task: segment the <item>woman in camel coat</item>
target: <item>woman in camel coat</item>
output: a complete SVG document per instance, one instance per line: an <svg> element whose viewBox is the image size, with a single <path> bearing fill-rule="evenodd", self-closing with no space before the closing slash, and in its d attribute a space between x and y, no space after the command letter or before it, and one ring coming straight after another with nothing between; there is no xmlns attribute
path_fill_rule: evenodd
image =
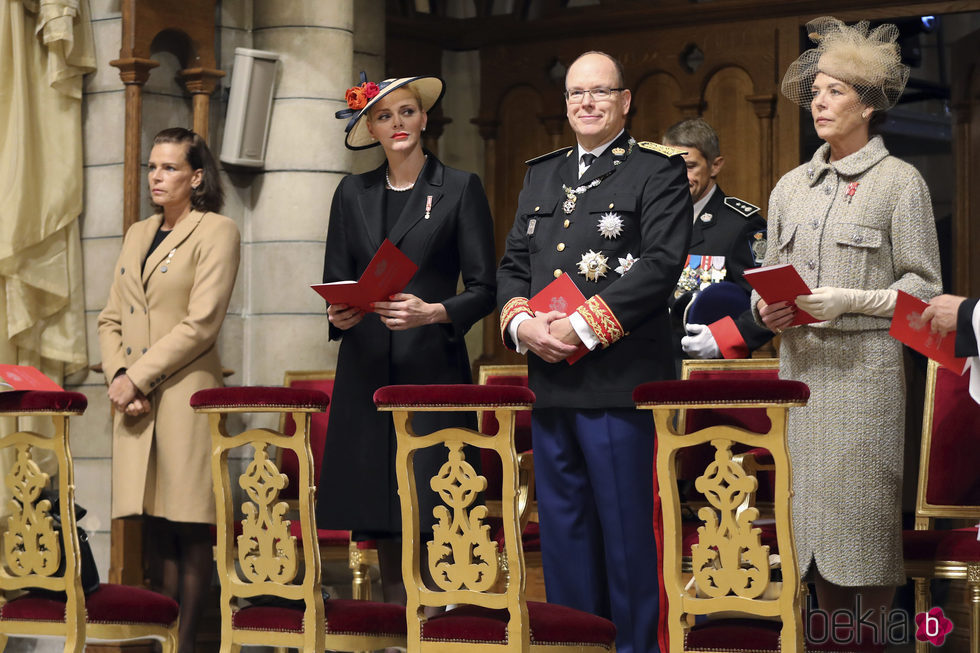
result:
<svg viewBox="0 0 980 653"><path fill-rule="evenodd" d="M161 590L179 600L181 609L180 652L192 651L197 619L210 584L212 560L209 525L216 521L210 470L210 436L207 416L192 412L188 401L197 390L222 386L222 369L215 343L230 300L238 269L240 235L234 221L215 212L221 208L223 196L214 160L200 136L180 127L158 133L149 160L150 192L159 212L131 227L125 237L106 307L99 316L99 333L104 372L110 385L108 393L114 408L112 518L145 515L144 555L148 561L161 562Z"/></svg>

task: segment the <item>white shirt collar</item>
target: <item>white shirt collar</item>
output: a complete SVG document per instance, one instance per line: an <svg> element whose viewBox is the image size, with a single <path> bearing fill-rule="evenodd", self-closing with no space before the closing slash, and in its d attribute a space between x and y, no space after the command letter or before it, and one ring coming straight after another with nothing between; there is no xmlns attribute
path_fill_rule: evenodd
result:
<svg viewBox="0 0 980 653"><path fill-rule="evenodd" d="M716 182L706 194L693 205L693 215L692 219L696 220L704 210L706 206L717 190L718 188Z"/></svg>
<svg viewBox="0 0 980 653"><path fill-rule="evenodd" d="M606 149L624 133L625 129L621 129L619 133L612 139L592 150L587 150L583 148L581 144L577 144L577 159L579 167L579 176L582 176L587 168L582 162L582 155L589 153L593 154L597 158L602 155Z"/></svg>

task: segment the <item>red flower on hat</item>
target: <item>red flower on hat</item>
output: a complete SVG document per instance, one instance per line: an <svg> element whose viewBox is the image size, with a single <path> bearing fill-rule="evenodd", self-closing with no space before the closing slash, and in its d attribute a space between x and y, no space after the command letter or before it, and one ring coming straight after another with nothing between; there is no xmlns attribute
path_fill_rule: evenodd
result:
<svg viewBox="0 0 980 653"><path fill-rule="evenodd" d="M379 87L376 83L372 82L366 82L360 85L363 89L367 100L370 100L377 96L380 91Z"/></svg>
<svg viewBox="0 0 980 653"><path fill-rule="evenodd" d="M364 108L368 102L368 98L362 86L356 86L346 90L345 98L349 108L356 111Z"/></svg>

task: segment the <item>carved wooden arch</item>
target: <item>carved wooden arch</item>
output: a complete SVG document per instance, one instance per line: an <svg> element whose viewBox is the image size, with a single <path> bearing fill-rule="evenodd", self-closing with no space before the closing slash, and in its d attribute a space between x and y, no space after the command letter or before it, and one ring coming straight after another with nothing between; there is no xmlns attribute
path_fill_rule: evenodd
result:
<svg viewBox="0 0 980 653"><path fill-rule="evenodd" d="M629 124L630 133L638 140L660 142L666 128L687 117L692 117L682 110L683 100L685 93L682 83L675 74L664 70L654 70L643 75L632 88L632 100Z"/></svg>
<svg viewBox="0 0 980 653"><path fill-rule="evenodd" d="M179 75L193 98L193 129L206 140L208 135L208 120L210 96L225 73L217 68L214 46L215 38L215 0L198 0L186 3L161 3L144 0L122 0L122 38L119 58L109 63L120 69L120 76L125 86L126 109L125 130L123 232L139 219L141 144L142 87L148 79L151 70L159 64L150 57L153 52L165 49L174 53L183 67ZM175 42L179 47L170 48Z"/></svg>

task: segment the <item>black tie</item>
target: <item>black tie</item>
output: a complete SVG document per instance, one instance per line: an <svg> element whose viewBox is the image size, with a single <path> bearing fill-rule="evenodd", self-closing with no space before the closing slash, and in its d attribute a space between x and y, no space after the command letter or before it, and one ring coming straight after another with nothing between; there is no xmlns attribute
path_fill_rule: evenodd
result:
<svg viewBox="0 0 980 653"><path fill-rule="evenodd" d="M597 157L593 154L589 153L584 153L581 158L583 164L587 169Z"/></svg>

